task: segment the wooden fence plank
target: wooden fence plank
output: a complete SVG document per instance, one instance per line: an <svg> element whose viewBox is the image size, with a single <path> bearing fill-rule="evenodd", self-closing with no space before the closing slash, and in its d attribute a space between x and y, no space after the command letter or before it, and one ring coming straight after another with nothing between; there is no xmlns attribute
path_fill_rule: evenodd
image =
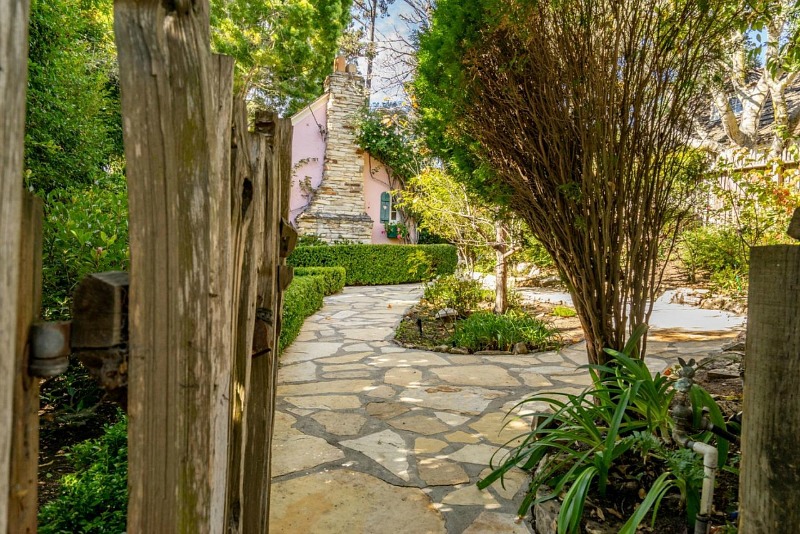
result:
<svg viewBox="0 0 800 534"><path fill-rule="evenodd" d="M215 295L216 305L211 309L212 363L217 384L212 403L211 422L214 439L213 450L215 454L214 465L219 467L212 470L211 487L224 492L227 476L231 396L231 372L235 340L222 332L231 332L236 293L232 291L231 279L233 271L231 213L231 123L233 115L233 82L234 60L228 56L212 55L212 69L213 107L216 118L216 130L212 136L212 175L220 177L211 183L214 190L209 203L211 222L211 238L210 248L213 260L209 265L209 295ZM227 499L214 499L211 520L212 525L225 524Z"/></svg>
<svg viewBox="0 0 800 534"><path fill-rule="evenodd" d="M266 152L266 142L263 136L248 132L246 106L241 102L234 118L234 136L232 154L232 174L231 193L232 197L233 267L234 294L238 295L238 309L233 310L234 320L233 325L234 351L232 377L232 407L228 479L228 532L240 532L243 500L244 456L247 440L246 407L251 398L250 383L254 325L256 320L256 302L258 274L263 247L266 203L266 181L264 159Z"/></svg>
<svg viewBox="0 0 800 534"><path fill-rule="evenodd" d="M800 465L797 460L800 450L797 434L800 423L800 395L797 388L800 383L800 245L774 245L751 248L745 375L741 473L739 486L740 516L739 532L743 534L758 534L800 532Z"/></svg>
<svg viewBox="0 0 800 534"><path fill-rule="evenodd" d="M27 81L28 27L29 0L0 0L0 429L10 429L12 422L12 406L15 358L18 353L17 345L19 268L17 259L20 249L23 199L22 195L23 151L25 115L25 93ZM8 506L11 448L11 433L0 430L0 533L8 532Z"/></svg>
<svg viewBox="0 0 800 534"><path fill-rule="evenodd" d="M29 335L31 324L39 318L41 304L42 226L43 209L41 200L26 193L23 202L21 246L19 256L19 283L18 320L16 336L18 342L15 368L13 373L14 389L11 458L11 467L8 532L16 533L35 533L37 529L37 482L39 443L38 413L39 409L39 379L31 376L28 371L29 359Z"/></svg>
<svg viewBox="0 0 800 534"><path fill-rule="evenodd" d="M266 135L268 145L266 162L266 224L264 236L264 249L258 276L258 317L267 324L269 349L255 356L252 362L250 385L250 399L247 406L247 440L244 461L242 533L268 533L271 448L271 442L274 417L275 385L277 374L277 353L282 294L279 288L278 271L281 263L280 252L280 218L287 215L291 173L291 145L292 129L290 119L279 119L273 114L270 118L256 117L256 130Z"/></svg>
<svg viewBox="0 0 800 534"><path fill-rule="evenodd" d="M224 166L219 151L219 119L230 125L230 118L219 118L218 80L209 53L208 1L143 2L134 0L115 1L115 32L119 59L130 217L131 277L129 310L130 324L129 431L129 485L128 532L222 532L225 495L227 451L218 436L222 397L228 393L229 377L220 375L219 346L230 346L230 325L219 330L226 289L212 273L223 273L218 247L225 210L219 208Z"/></svg>

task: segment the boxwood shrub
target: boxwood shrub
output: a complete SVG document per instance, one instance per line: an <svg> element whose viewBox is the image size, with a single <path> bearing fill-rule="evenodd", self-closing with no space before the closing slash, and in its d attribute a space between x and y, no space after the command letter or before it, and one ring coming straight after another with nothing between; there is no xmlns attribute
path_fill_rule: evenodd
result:
<svg viewBox="0 0 800 534"><path fill-rule="evenodd" d="M295 276L290 284L284 292L283 315L279 340L279 351L281 352L292 343L299 333L306 318L321 308L323 304L323 297L339 292L344 286L345 273L342 267L307 267L309 268L295 268Z"/></svg>
<svg viewBox="0 0 800 534"><path fill-rule="evenodd" d="M294 269L294 277L320 275L325 278L325 295L329 295L337 293L342 290L345 285L346 275L346 270L342 267L298 267Z"/></svg>
<svg viewBox="0 0 800 534"><path fill-rule="evenodd" d="M427 280L439 275L454 273L457 262L457 255L455 247L443 243L435 245L340 245L297 247L288 259L289 266L302 267L321 266L326 267L337 266L346 268L346 285L375 285L409 283Z"/></svg>

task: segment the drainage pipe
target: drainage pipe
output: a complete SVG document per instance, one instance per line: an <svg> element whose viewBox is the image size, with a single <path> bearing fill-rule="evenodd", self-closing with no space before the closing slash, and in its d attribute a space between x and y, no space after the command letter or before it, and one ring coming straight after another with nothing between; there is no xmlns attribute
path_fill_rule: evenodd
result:
<svg viewBox="0 0 800 534"><path fill-rule="evenodd" d="M702 488L700 508L696 517L694 534L707 534L712 510L715 479L717 469L718 455L717 448L709 444L690 440L685 434L678 430L673 433L673 438L677 444L683 447L691 449L696 453L703 456L704 476Z"/></svg>
<svg viewBox="0 0 800 534"><path fill-rule="evenodd" d="M695 534L708 534L710 520L713 503L714 486L718 459L718 451L714 446L701 442L697 442L690 439L690 434L696 432L693 423L693 410L690 398L688 393L693 385L693 378L695 373L694 360L690 360L688 363L679 358L682 367L678 373L680 378L674 385L675 393L670 411L675 424L673 428L672 437L677 445L690 449L703 456L704 474L702 488L700 508L695 521ZM707 418L703 417L700 422L700 429L713 429L714 427Z"/></svg>

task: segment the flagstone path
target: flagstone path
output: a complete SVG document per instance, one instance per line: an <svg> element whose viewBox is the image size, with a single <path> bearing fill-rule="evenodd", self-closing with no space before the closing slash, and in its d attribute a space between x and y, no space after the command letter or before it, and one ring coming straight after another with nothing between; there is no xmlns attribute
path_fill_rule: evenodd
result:
<svg viewBox="0 0 800 534"><path fill-rule="evenodd" d="M503 429L504 415L523 399L538 391L580 392L589 382L588 372L577 368L587 362L584 343L554 351L525 355L455 355L407 349L393 343L394 330L406 310L421 298L419 285L348 287L342 293L326 298L324 308L307 320L297 340L281 357L273 448L270 529L271 534L472 533L530 533L527 522L515 522L516 510L524 494L526 476L522 471L511 472L503 487L498 484L479 492L474 483L489 472L490 460L498 461L509 442L530 427L530 419L524 415L542 407L530 406ZM679 354L697 358L716 351L737 332L707 335L665 331L652 333L648 345L648 365L656 372L675 362Z"/></svg>

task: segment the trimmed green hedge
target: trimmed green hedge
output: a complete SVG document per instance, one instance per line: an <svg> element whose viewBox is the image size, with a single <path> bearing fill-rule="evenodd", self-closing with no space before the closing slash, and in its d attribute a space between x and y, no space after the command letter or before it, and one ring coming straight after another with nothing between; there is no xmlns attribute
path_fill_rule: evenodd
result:
<svg viewBox="0 0 800 534"><path fill-rule="evenodd" d="M338 245L299 247L295 249L288 259L288 264L297 267L322 267L341 266L346 270L346 285L371 285L394 284L417 282L441 275L454 273L458 261L455 246L444 244L434 245Z"/></svg>
<svg viewBox="0 0 800 534"><path fill-rule="evenodd" d="M346 270L342 267L298 267L294 269L294 276L309 276L320 275L325 278L325 295L329 295L337 293L342 290L345 285L346 275Z"/></svg>
<svg viewBox="0 0 800 534"><path fill-rule="evenodd" d="M284 293L283 312L279 342L279 352L281 352L293 342L298 335L306 318L321 308L323 304L323 297L339 292L344 287L345 273L344 269L340 267L312 267L304 268L295 268L295 276Z"/></svg>

